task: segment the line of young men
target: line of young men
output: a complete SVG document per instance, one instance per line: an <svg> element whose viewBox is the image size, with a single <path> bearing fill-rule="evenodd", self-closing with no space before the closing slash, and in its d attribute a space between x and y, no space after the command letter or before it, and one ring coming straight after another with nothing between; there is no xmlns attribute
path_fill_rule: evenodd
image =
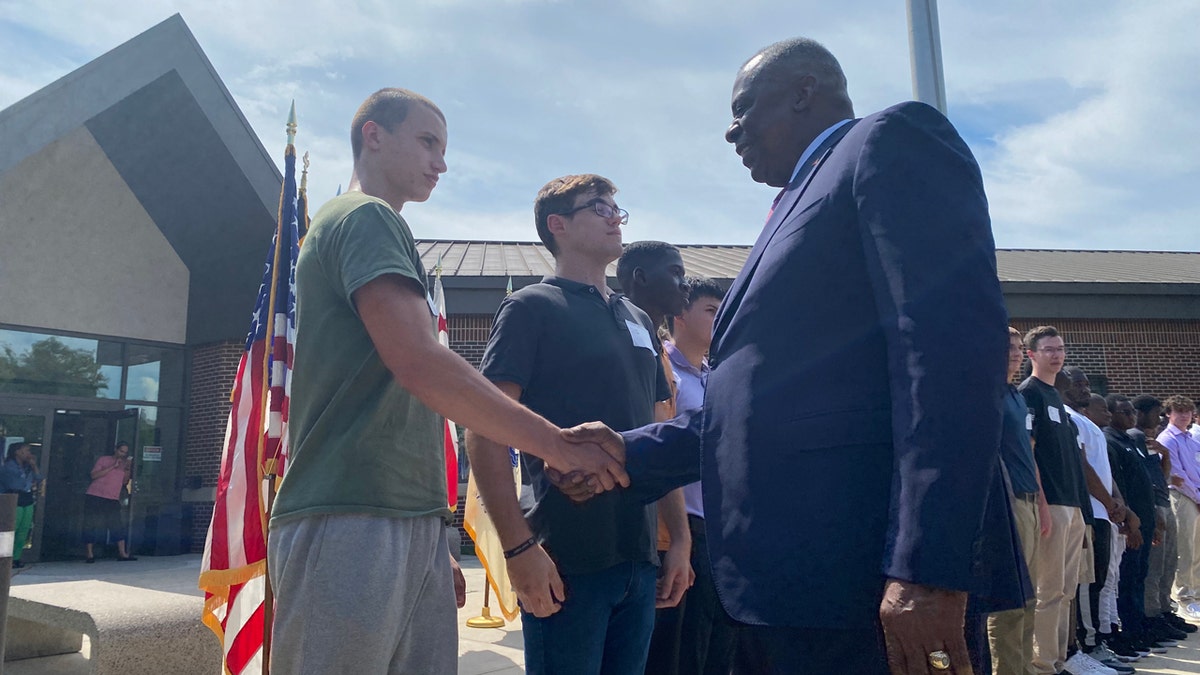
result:
<svg viewBox="0 0 1200 675"><path fill-rule="evenodd" d="M1186 619L1200 621L1200 575L1192 553L1200 501L1200 469L1189 483L1186 462L1196 469L1200 444L1186 431L1192 420L1192 401L1176 396L1165 403L1171 422L1160 434L1158 417L1165 406L1152 396L1093 395L1086 373L1076 367L1065 367L1066 345L1054 326L1039 326L1024 336L1010 327L1009 377L1014 379L1028 355L1032 374L1008 392L1001 452L1012 487L1014 519L1037 598L1024 608L995 614L987 618L993 673L1095 675L1135 672L1130 663L1152 652L1162 653L1196 630ZM1180 613L1171 612L1172 579ZM1179 545L1179 571L1175 569L1176 541Z"/></svg>

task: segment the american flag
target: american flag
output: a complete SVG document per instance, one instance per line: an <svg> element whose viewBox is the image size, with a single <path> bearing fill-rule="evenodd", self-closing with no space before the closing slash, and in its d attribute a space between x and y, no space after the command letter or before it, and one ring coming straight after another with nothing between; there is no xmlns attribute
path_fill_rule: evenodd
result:
<svg viewBox="0 0 1200 675"><path fill-rule="evenodd" d="M224 674L263 673L265 640L269 632L267 607L266 538L270 483L267 478L283 475L287 460L289 404L295 333L295 268L302 223L307 226L307 216L298 206L304 203L296 184L296 153L290 138L285 153L285 168L277 228L268 256L248 335L233 388L212 520L207 537L198 586L206 593L202 619L223 643Z"/></svg>
<svg viewBox="0 0 1200 675"><path fill-rule="evenodd" d="M457 427L454 422L446 418L444 422L444 449L446 469L449 508L452 512L457 509L459 474L457 461L459 448ZM447 316L443 286L441 280L441 264L440 259L435 270L435 279L433 295L433 302L437 309L438 315L437 323L438 339L441 345L449 349L449 342Z"/></svg>

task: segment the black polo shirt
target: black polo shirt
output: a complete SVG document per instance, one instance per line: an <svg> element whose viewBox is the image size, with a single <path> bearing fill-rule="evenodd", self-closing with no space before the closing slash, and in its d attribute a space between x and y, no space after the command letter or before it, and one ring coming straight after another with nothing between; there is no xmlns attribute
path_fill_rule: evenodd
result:
<svg viewBox="0 0 1200 675"><path fill-rule="evenodd" d="M1148 450L1145 434L1138 428L1127 430L1127 435L1131 438L1145 458L1145 464L1153 486L1156 506L1170 507L1169 490L1167 481L1162 470L1162 457L1157 453L1153 453Z"/></svg>
<svg viewBox="0 0 1200 675"><path fill-rule="evenodd" d="M1093 513L1087 496L1082 465L1082 458L1076 435L1065 407L1056 389L1031 375L1018 386L1033 417L1032 424L1033 451L1040 475L1044 494L1048 504L1079 507L1089 516Z"/></svg>
<svg viewBox="0 0 1200 675"><path fill-rule="evenodd" d="M561 428L598 420L621 432L652 423L655 402L670 398L670 390L654 345L654 329L647 315L622 296L614 293L607 302L595 287L565 279L546 277L542 282L524 288L505 299L498 310L481 367L482 373L492 382L511 382L522 387L521 402ZM525 455L536 503L527 516L532 529L565 575L597 572L623 562L642 561L658 564L655 543L656 510L653 505L646 506L619 489L595 497L582 504L574 504L546 480L541 459Z"/></svg>
<svg viewBox="0 0 1200 675"><path fill-rule="evenodd" d="M1155 500L1153 482L1147 467L1148 458L1128 434L1109 426L1103 429L1107 443L1107 447L1114 480L1129 507L1138 517L1142 525L1142 529L1153 529L1155 518Z"/></svg>

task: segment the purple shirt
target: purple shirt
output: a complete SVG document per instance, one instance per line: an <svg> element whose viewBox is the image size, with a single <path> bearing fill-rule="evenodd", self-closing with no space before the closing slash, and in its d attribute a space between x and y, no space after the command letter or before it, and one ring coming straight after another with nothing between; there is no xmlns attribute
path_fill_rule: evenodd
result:
<svg viewBox="0 0 1200 675"><path fill-rule="evenodd" d="M1194 502L1200 504L1200 442L1185 431L1180 430L1169 424L1166 429L1157 437L1158 442L1168 449L1172 465L1171 470L1172 476L1180 476L1183 480L1183 484L1180 488L1171 484L1170 489L1178 491Z"/></svg>
<svg viewBox="0 0 1200 675"><path fill-rule="evenodd" d="M709 368L706 360L698 369L690 363L672 342L666 342L664 346L673 367L677 384L676 411L679 412L702 407ZM704 517L701 483L695 482L684 487L685 510L690 515Z"/></svg>

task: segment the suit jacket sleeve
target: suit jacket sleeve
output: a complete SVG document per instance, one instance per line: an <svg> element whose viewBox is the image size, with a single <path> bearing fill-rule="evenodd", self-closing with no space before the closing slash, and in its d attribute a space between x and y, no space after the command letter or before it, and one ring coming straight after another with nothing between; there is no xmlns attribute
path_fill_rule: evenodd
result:
<svg viewBox="0 0 1200 675"><path fill-rule="evenodd" d="M684 412L668 422L653 424L621 434L626 444L626 469L632 481L628 491L643 503L655 502L671 490L700 480L700 461L701 457L700 438L704 411L696 409Z"/></svg>
<svg viewBox="0 0 1200 675"><path fill-rule="evenodd" d="M894 453L893 480L883 571L889 577L951 589L972 590L979 583L985 507L998 456L1007 347L1007 319L996 271L994 245L980 171L966 144L943 116L928 106L910 102L868 120L871 124L855 168L854 189L861 237L876 306L886 339Z"/></svg>

